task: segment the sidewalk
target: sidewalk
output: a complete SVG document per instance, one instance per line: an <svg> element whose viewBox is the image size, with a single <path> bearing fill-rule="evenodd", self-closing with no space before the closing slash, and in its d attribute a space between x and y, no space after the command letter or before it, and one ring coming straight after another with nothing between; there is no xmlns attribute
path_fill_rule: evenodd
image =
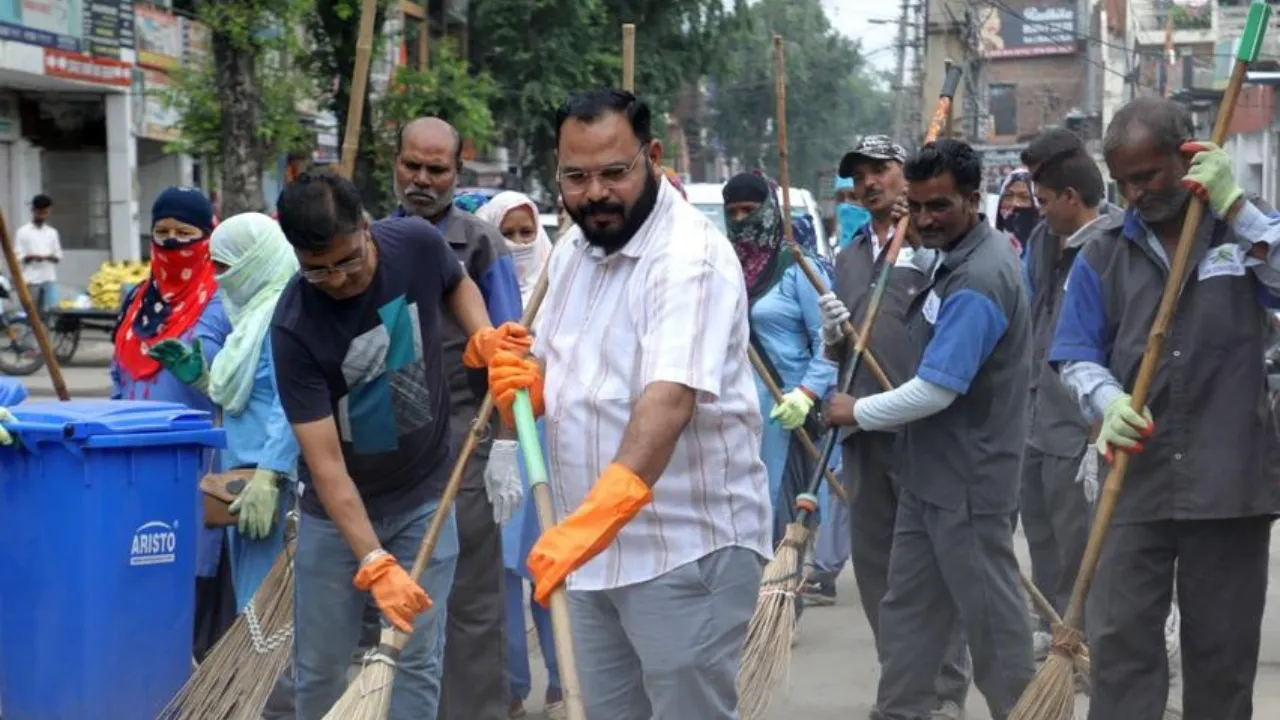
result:
<svg viewBox="0 0 1280 720"><path fill-rule="evenodd" d="M112 386L109 371L110 360L113 349L111 345L103 341L83 340L72 363L61 368L63 378L71 399L103 399L110 397ZM29 376L16 378L25 386L32 400L54 400L56 396L47 368L43 368Z"/></svg>

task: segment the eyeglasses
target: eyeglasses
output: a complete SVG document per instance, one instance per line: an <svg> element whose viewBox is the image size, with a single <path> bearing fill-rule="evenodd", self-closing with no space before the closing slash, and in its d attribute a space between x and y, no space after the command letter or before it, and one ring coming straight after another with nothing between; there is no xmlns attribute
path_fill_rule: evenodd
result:
<svg viewBox="0 0 1280 720"><path fill-rule="evenodd" d="M593 178L598 178L602 186L607 189L616 188L624 182L636 166L641 157L649 149L649 144L645 143L636 154L629 164L617 164L609 165L595 171L590 171L578 169L560 169L557 173L557 178L562 194L575 195L585 192L589 187Z"/></svg>
<svg viewBox="0 0 1280 720"><path fill-rule="evenodd" d="M300 274L308 283L319 284L326 282L332 273L340 273L344 275L349 275L362 270L368 255L368 236L361 245L359 256L330 267L300 270Z"/></svg>

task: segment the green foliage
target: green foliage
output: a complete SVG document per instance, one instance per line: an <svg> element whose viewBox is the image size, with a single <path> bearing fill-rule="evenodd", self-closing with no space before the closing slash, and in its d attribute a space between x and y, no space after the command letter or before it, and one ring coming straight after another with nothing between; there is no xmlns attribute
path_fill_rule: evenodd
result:
<svg viewBox="0 0 1280 720"><path fill-rule="evenodd" d="M785 38L789 171L792 185L815 188L821 170L833 168L856 134L887 131L891 123L891 100L884 81L866 63L858 44L838 34L830 25L818 0L762 0L753 4L738 2L731 22L733 39L723 41L731 48L721 70L712 73L711 130L730 157L750 168L762 167L774 177L778 175L777 132L774 119L776 108L772 38L776 32Z"/></svg>
<svg viewBox="0 0 1280 720"><path fill-rule="evenodd" d="M297 64L301 49L298 33L279 30L299 27L311 4L310 0L207 0L198 4L199 19L209 27L216 41L226 42L235 52L252 53L256 59L256 80L259 93L261 120L255 140L268 153L299 152L310 149L314 135L298 121L298 106L303 99L314 95L313 83ZM171 73L171 87L153 94L178 112L180 139L170 144L170 150L218 160L222 157L223 129L222 114L213 60L211 55L202 65L180 67Z"/></svg>
<svg viewBox="0 0 1280 720"><path fill-rule="evenodd" d="M374 145L380 184L389 199L397 132L407 122L422 116L437 116L446 120L479 149L483 150L492 144L496 136L495 123L489 107L498 96L498 87L486 73L471 73L467 61L460 57L451 40L434 42L431 47L431 59L427 71L398 67L387 94L379 99L375 108L379 140Z"/></svg>

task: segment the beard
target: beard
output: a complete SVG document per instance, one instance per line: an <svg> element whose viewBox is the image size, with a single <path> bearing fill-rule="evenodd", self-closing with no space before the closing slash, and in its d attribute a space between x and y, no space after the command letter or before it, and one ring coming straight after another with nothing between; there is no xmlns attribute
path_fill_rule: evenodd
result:
<svg viewBox="0 0 1280 720"><path fill-rule="evenodd" d="M1191 195L1189 190L1179 185L1170 191L1156 195L1149 195L1143 198L1137 207L1137 211L1142 220L1149 224L1158 224L1174 220L1183 210Z"/></svg>
<svg viewBox="0 0 1280 720"><path fill-rule="evenodd" d="M417 189L406 191L397 188L401 206L407 213L417 217L430 218L438 216L444 213L452 202L454 193L453 187L443 194L431 190Z"/></svg>
<svg viewBox="0 0 1280 720"><path fill-rule="evenodd" d="M651 165L646 161L645 185L640 196L629 210L622 204L609 201L593 202L577 205L566 204L566 210L574 222L581 230L585 240L591 245L602 249L607 253L613 253L627 244L648 218L656 204L660 186L652 171ZM616 227L602 228L592 225L591 218L596 215L616 215L622 218L621 224Z"/></svg>

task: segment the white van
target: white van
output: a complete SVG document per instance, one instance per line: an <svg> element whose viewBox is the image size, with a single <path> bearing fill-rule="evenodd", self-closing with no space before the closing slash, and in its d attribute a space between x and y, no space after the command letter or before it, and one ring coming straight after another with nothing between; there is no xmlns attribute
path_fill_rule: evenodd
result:
<svg viewBox="0 0 1280 720"><path fill-rule="evenodd" d="M723 233L725 229L722 183L692 183L684 186L689 202L711 219ZM832 259L834 254L829 242L818 205L813 195L807 190L793 187L790 191L790 198L793 216L804 215L809 217L815 229L819 254L828 259ZM781 191L779 188L778 201L782 203Z"/></svg>

